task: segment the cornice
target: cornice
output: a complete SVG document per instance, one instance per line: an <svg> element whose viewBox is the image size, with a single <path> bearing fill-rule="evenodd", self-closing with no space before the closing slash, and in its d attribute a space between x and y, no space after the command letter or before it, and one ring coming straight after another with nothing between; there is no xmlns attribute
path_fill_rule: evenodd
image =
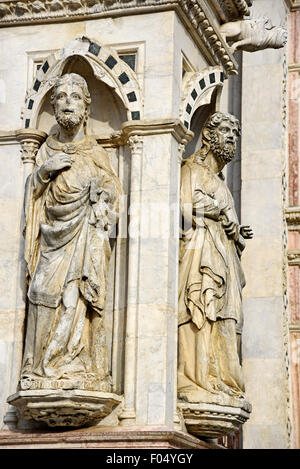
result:
<svg viewBox="0 0 300 469"><path fill-rule="evenodd" d="M288 67L288 71L291 72L300 72L300 63L291 63L293 64L289 64Z"/></svg>
<svg viewBox="0 0 300 469"><path fill-rule="evenodd" d="M5 130L0 130L0 145L15 144L19 143L18 142L16 135L16 131L12 130L11 131Z"/></svg>
<svg viewBox="0 0 300 469"><path fill-rule="evenodd" d="M288 264L292 266L300 266L300 250L290 250L287 255L288 257Z"/></svg>
<svg viewBox="0 0 300 469"><path fill-rule="evenodd" d="M90 0L29 0L25 1L11 0L0 1L0 27L8 27L24 25L65 22L100 18L142 14L170 10L175 10L186 26L196 43L202 50L210 65L221 65L227 75L237 73L237 63L231 53L227 44L220 34L218 21L212 9L209 8L206 0ZM226 0L225 4L239 5L240 11L244 11L246 0Z"/></svg>
<svg viewBox="0 0 300 469"><path fill-rule="evenodd" d="M254 0L212 0L211 2L214 8L217 12L222 22L228 22L234 20L240 19L250 14L250 8Z"/></svg>
<svg viewBox="0 0 300 469"><path fill-rule="evenodd" d="M146 120L135 121L131 121L125 122L122 126L123 141L126 142L130 136L136 135L139 136L145 136L161 134L172 134L179 143L183 143L185 144L192 140L194 136L193 132L187 129L179 119L168 119L158 120L144 119Z"/></svg>

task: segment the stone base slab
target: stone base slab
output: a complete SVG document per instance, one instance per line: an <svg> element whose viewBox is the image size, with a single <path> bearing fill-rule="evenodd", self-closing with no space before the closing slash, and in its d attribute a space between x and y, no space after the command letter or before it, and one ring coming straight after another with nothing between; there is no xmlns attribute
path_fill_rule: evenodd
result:
<svg viewBox="0 0 300 469"><path fill-rule="evenodd" d="M245 423L250 417L251 406L245 401L244 406L238 407L224 406L220 405L203 403L198 404L194 403L180 403L178 407L181 413L188 432L197 437L213 438L217 438L239 430L240 425Z"/></svg>
<svg viewBox="0 0 300 469"><path fill-rule="evenodd" d="M115 394L95 391L77 390L28 390L26 391L20 391L12 395L7 399L8 403L18 408L22 417L26 420L34 420L40 422L46 422L50 427L61 426L81 426L90 424L94 424L110 414L114 408L122 402L122 397Z"/></svg>
<svg viewBox="0 0 300 469"><path fill-rule="evenodd" d="M53 430L46 432L31 432L29 431L17 432L4 431L0 432L0 449L115 449L151 449L155 450L164 449L223 449L225 448L216 444L203 441L184 432L171 429L167 427L141 427L127 428L98 426L86 429L58 432Z"/></svg>

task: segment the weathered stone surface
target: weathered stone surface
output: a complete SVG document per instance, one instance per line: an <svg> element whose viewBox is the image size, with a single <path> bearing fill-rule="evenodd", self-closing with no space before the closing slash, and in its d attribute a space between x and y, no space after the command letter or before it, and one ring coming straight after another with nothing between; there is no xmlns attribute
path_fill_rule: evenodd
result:
<svg viewBox="0 0 300 469"><path fill-rule="evenodd" d="M113 450L118 449L151 449L155 450L164 449L224 449L223 447L211 442L207 442L199 439L182 431L177 431L171 428L164 426L138 426L134 428L128 428L95 426L87 429L82 429L60 432L36 432L32 431L16 432L0 432L0 449L9 449L13 448L20 449L82 449L109 449Z"/></svg>
<svg viewBox="0 0 300 469"><path fill-rule="evenodd" d="M240 426L248 420L250 416L251 408L250 404L246 401L240 403L236 402L236 406L225 405L224 400L221 406L220 405L205 403L194 404L190 403L183 403L179 404L179 411L181 411L188 432L197 437L217 438L239 430ZM232 404L234 403L232 398Z"/></svg>
<svg viewBox="0 0 300 469"><path fill-rule="evenodd" d="M19 409L23 418L27 420L34 420L40 422L44 422L51 427L58 426L83 426L102 419L112 412L113 408L122 402L122 398L116 394L101 392L78 390L75 389L71 390L56 390L50 389L48 390L36 390L20 391L9 397L8 402Z"/></svg>
<svg viewBox="0 0 300 469"><path fill-rule="evenodd" d="M224 24L219 28L225 40L228 40L232 42L231 51L233 53L237 50L242 50L252 52L268 48L272 48L276 49L284 47L287 41L287 30L282 27L275 27L268 18L265 17L261 18L257 18L245 19Z"/></svg>

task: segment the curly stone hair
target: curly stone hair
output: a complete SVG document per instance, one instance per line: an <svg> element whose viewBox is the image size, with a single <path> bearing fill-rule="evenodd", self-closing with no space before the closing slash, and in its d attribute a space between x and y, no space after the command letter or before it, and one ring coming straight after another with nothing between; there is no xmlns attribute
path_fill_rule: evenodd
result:
<svg viewBox="0 0 300 469"><path fill-rule="evenodd" d="M208 129L210 132L220 125L220 123L224 121L228 121L236 125L237 125L239 134L240 137L241 131L241 127L239 121L236 117L231 114L222 112L217 112L213 114L209 116L209 117L203 126L203 129Z"/></svg>
<svg viewBox="0 0 300 469"><path fill-rule="evenodd" d="M238 135L241 136L241 127L239 121L236 117L229 113L221 112L216 112L210 115L204 124L202 130L202 145L200 149L196 152L196 156L199 156L204 161L213 141L214 134L214 130L222 123L220 122L228 121L237 126L238 130ZM203 130L208 130L209 135L204 136Z"/></svg>

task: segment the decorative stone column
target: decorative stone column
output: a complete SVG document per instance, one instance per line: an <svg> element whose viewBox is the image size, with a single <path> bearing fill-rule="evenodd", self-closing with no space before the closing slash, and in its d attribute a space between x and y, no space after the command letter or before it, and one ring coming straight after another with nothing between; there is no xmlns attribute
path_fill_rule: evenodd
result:
<svg viewBox="0 0 300 469"><path fill-rule="evenodd" d="M36 155L42 143L46 140L47 136L45 132L34 129L29 128L25 128L16 131L16 136L17 140L21 143L21 158L24 165L23 180L25 186L27 177L30 175L34 167Z"/></svg>
<svg viewBox="0 0 300 469"><path fill-rule="evenodd" d="M138 308L138 304L133 304L127 311L126 335L125 356L124 391L124 409L121 418L121 425L127 425L135 421L136 416L135 407L136 379L136 340L137 342L136 332ZM141 198L141 168L143 149L143 137L138 135L133 134L128 137L128 142L131 152L131 170L130 193L130 205L139 207ZM137 235L136 237L129 237L129 246L130 258L128 274L128 289L133 290L138 283L139 263L139 243L140 239ZM139 233L139 220L136 227L137 233ZM132 220L132 214L129 210L129 220Z"/></svg>
<svg viewBox="0 0 300 469"><path fill-rule="evenodd" d="M164 426L173 429L179 423L176 414L177 390L176 372L177 368L177 323L178 277L179 204L180 161L185 144L192 139L193 133L186 129L178 119L148 120L125 123L122 128L125 142L130 146L132 153L131 180L129 207L129 255L128 298L125 351L124 410L120 417L121 425L156 426Z"/></svg>
<svg viewBox="0 0 300 469"><path fill-rule="evenodd" d="M47 133L34 129L24 129L16 130L15 135L16 140L21 143L21 158L24 165L23 168L23 186L25 190L26 180L31 173L34 167L36 155L41 145L47 137ZM23 340L23 327L25 319L25 302L22 317L19 317L15 324L15 329L14 336L15 338L12 353L12 362L14 365L11 370L10 379L10 393L15 391L19 377L22 354ZM8 412L6 414L4 419L6 426L14 426L17 424L18 420L15 407L9 406ZM24 285L25 285L25 266L23 258L21 254L18 275L18 281ZM24 243L21 235L21 250L23 253L24 247ZM24 223L23 215L22 213L21 228Z"/></svg>

